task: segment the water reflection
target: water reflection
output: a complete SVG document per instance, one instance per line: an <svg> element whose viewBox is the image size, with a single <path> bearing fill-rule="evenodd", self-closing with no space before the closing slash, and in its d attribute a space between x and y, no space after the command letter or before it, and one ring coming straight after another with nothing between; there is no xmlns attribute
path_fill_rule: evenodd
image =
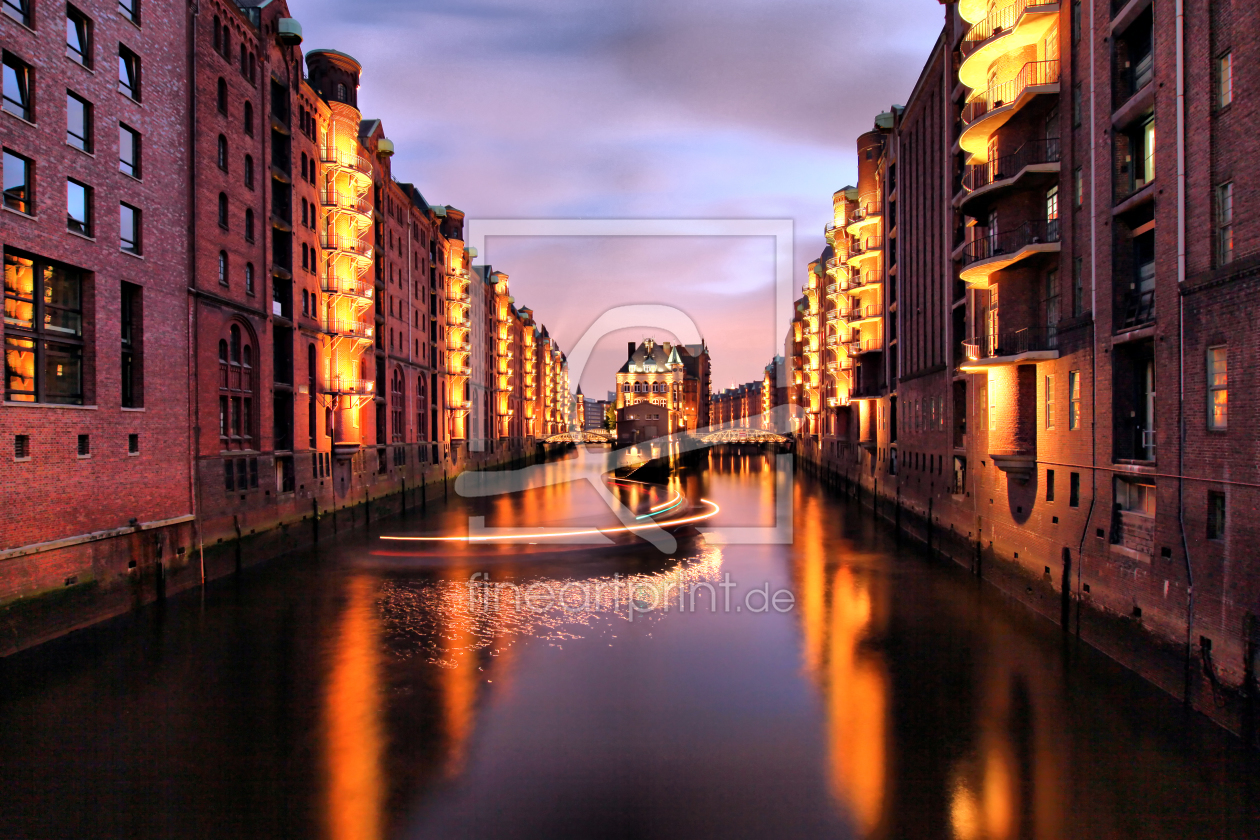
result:
<svg viewBox="0 0 1260 840"><path fill-rule="evenodd" d="M799 595L804 665L824 694L827 719L830 781L833 792L850 815L862 837L871 835L882 820L885 804L888 677L880 651L873 643L883 636L886 614L885 591L876 578L855 567L852 545L834 543L824 531L829 520L817 496L797 498L795 574Z"/></svg>

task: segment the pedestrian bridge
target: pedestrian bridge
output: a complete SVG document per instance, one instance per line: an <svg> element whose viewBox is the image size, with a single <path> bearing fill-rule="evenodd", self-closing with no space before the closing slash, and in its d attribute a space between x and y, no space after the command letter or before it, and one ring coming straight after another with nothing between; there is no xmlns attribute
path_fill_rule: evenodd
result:
<svg viewBox="0 0 1260 840"><path fill-rule="evenodd" d="M730 444L736 444L789 443L789 438L771 431L759 429L745 428L737 428L714 431L700 436L701 440L707 445Z"/></svg>
<svg viewBox="0 0 1260 840"><path fill-rule="evenodd" d="M556 434L543 439L544 443L552 444L569 443L599 444L613 442L614 438L610 431L603 429L593 429L595 430L574 431Z"/></svg>

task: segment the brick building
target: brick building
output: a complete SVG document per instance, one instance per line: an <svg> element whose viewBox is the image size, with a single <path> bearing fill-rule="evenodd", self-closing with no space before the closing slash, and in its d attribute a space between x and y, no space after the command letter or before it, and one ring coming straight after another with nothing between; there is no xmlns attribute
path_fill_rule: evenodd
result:
<svg viewBox="0 0 1260 840"><path fill-rule="evenodd" d="M1198 673L1232 686L1254 680L1260 643L1260 579L1241 547L1254 538L1260 479L1244 457L1253 424L1247 361L1256 351L1248 322L1260 258L1254 214L1255 112L1245 100L1256 87L1257 12L1253 6L1187 0L1181 29L1173 4L1150 0L992 3L963 0L945 5L946 23L905 106L894 107L858 140L858 186L836 193L823 264L849 296L834 303L840 346L852 348L829 360L843 376L819 423L801 428L801 453L881 498L884 512L1034 608L1084 630L1088 640L1178 694ZM793 401L808 410L829 395L810 375L812 296L807 289L787 338ZM1186 681L1141 652L1167 647L1181 650ZM1147 632L1145 648L1122 641L1135 627ZM882 349L865 344L878 333Z"/></svg>
<svg viewBox="0 0 1260 840"><path fill-rule="evenodd" d="M570 401L565 357L547 337L546 406L537 397L539 333L528 310L515 310L505 274L473 266L461 210L430 203L391 171L394 148L381 122L358 112L359 62L333 49L301 53L301 27L282 0L214 0L169 14L132 3L51 8L42 0L11 0L0 17L5 76L2 139L5 195L0 231L5 257L5 392L0 429L12 452L0 461L8 517L0 538L0 603L15 630L4 648L19 647L233 568L250 540L253 556L269 556L318 537L320 518L392 498L476 464L533 454L534 436L566 430ZM42 610L40 595L70 589L73 608ZM12 609L23 598L38 621Z"/></svg>
<svg viewBox="0 0 1260 840"><path fill-rule="evenodd" d="M660 343L649 337L641 343L628 342L628 358L616 375L616 410L620 410L641 402L649 402L664 408L667 414L659 426L673 432L706 428L710 423L710 365L707 346L703 343L692 345Z"/></svg>
<svg viewBox="0 0 1260 840"><path fill-rule="evenodd" d="M68 605L101 592L109 592L114 608L125 608L134 589L159 579L158 568L187 560L196 505L189 452L189 382L184 365L191 338L186 287L190 253L190 206L183 189L190 161L185 92L188 20L139 9L139 3L86 0L73 6L18 0L4 4L0 24L5 80L0 125L4 194L0 240L4 255L4 390L0 418L0 505L6 513L0 531L0 603L55 592ZM28 630L36 639L75 625L83 615L66 613L50 627ZM20 617L11 617L14 634L28 633Z"/></svg>

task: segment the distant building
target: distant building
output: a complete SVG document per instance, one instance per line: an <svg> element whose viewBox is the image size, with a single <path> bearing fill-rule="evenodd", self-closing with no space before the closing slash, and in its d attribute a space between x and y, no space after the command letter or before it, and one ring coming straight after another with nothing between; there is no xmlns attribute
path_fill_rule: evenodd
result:
<svg viewBox="0 0 1260 840"><path fill-rule="evenodd" d="M709 425L710 398L710 362L707 347L703 342L695 345L660 343L649 337L637 346L631 341L628 346L628 359L617 374L616 406L618 410L618 423L622 422L622 409L648 402L664 410L663 433L702 428Z"/></svg>

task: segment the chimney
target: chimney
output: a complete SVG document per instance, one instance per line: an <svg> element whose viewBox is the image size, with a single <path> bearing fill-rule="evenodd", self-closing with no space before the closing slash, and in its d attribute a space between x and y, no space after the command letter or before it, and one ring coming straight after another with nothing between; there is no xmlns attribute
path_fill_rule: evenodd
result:
<svg viewBox="0 0 1260 840"><path fill-rule="evenodd" d="M628 341L628 359L633 357L636 349L636 343L632 341Z"/></svg>

